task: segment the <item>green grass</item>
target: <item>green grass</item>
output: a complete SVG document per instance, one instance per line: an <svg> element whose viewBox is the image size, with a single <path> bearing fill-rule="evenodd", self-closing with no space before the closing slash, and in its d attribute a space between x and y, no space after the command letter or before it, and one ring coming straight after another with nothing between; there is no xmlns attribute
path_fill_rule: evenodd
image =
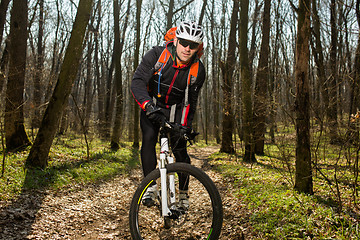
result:
<svg viewBox="0 0 360 240"><path fill-rule="evenodd" d="M313 196L300 194L293 190L293 177L287 170L282 156L287 154L281 154L274 146L270 146L272 156L257 157L258 163L252 164L246 164L241 161L241 156L229 155L222 153L216 153L211 156L212 159L211 164L215 165L215 169L223 175L233 183L235 189L233 193L242 203L242 210L247 214L248 218L243 220L239 224L246 228L250 229L255 239L360 239L359 216L351 202L349 193L350 189L344 190L345 186L342 186L343 202L344 206L342 211L339 211L338 204L335 197L329 190L329 186L320 178L314 177L314 189L315 193ZM345 206L345 202L348 202L349 206ZM290 165L294 164L290 159ZM273 157L278 154L277 158Z"/></svg>
<svg viewBox="0 0 360 240"><path fill-rule="evenodd" d="M29 149L19 153L13 153L6 156L4 176L0 180L0 200L8 200L15 199L23 190L42 189L50 189L54 190L77 185L94 183L107 180L119 175L128 173L128 171L138 165L138 150L133 150L128 143L123 148L117 151L110 151L108 145L103 142L94 140L91 144L90 149L90 156L87 160L87 155L86 146L81 139L60 137L55 140L49 155L49 165L45 170L33 169L25 169L24 165L29 152Z"/></svg>
<svg viewBox="0 0 360 240"><path fill-rule="evenodd" d="M211 165L229 181L234 187L233 195L239 199L241 203L240 209L245 214L239 225L251 232L245 239L360 239L360 214L353 201L351 185L354 177L347 163L349 159L353 161L353 154L340 146L325 145L321 143L316 153L317 161L323 174L314 171L314 189L315 195L311 196L297 193L293 189L295 151L293 130L290 129L277 134L277 144L266 143L265 156L257 157L258 163L252 164L246 164L242 162L242 154L238 148L237 156L221 153L216 153L211 156ZM6 155L5 175L0 179L0 201L16 199L24 190L55 190L96 183L108 180L120 175L126 175L133 168L139 165L139 152L132 149L130 143L125 143L121 150L114 152L110 151L108 144L97 140L91 140L90 155L88 159L85 143L75 136L69 137L59 137L55 139L49 155L49 166L44 170L24 170L24 164L29 152L29 148L23 152ZM342 209L339 209L339 202L334 177L336 172L338 183ZM201 148L207 146L203 141L199 141L191 147ZM315 159L315 146L312 150L312 158ZM328 184L325 177L331 181L332 185Z"/></svg>

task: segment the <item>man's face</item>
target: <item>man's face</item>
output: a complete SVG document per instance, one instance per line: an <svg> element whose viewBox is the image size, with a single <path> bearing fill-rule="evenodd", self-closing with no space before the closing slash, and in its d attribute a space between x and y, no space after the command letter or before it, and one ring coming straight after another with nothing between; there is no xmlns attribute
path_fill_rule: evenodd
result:
<svg viewBox="0 0 360 240"><path fill-rule="evenodd" d="M182 63L187 63L198 50L199 48L199 44L188 40L177 38L175 38L174 41L176 44L176 49L177 57L181 64Z"/></svg>

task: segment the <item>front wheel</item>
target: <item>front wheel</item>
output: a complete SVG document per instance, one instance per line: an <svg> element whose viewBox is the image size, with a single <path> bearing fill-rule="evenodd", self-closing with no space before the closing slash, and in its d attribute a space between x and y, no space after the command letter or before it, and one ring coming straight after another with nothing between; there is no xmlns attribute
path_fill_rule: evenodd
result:
<svg viewBox="0 0 360 240"><path fill-rule="evenodd" d="M207 239L214 240L219 238L221 230L223 217L222 201L219 193L213 181L201 170L189 164L183 163L173 163L166 166L168 176L173 175L175 178L176 200L174 204L169 202L169 208L176 208L179 204L179 175L186 176L189 186L188 192L190 205L187 211L183 212L176 217L162 217L160 194L156 200L154 206L150 207L142 205L142 198L148 187L156 182L160 193L160 170L156 169L143 179L136 191L131 202L129 215L130 229L132 238L137 240L146 239Z"/></svg>

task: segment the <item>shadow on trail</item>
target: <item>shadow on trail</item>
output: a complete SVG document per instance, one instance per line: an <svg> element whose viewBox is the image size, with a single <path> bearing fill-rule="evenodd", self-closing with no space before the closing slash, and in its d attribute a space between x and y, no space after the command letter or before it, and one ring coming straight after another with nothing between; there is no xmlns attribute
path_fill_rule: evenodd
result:
<svg viewBox="0 0 360 240"><path fill-rule="evenodd" d="M84 164L95 164L98 159L106 159L107 163L117 162L122 166L112 172L107 173L102 175L98 178L93 179L93 181L88 184L97 185L107 180L123 174L130 174L132 170L138 165L139 159L139 151L134 149L133 149L129 155L123 158L120 158L111 154L114 152L107 150L92 155L90 159L86 159L75 161L67 161L57 165L49 167L44 170L34 169L27 169L21 193L17 197L17 198L7 203L2 203L3 205L0 209L0 239L5 239L9 240L16 239L36 239L36 236L32 236L32 227L36 219L36 217L42 207L44 200L48 195L50 190L58 180L62 178L65 174L69 174L76 178L76 169L83 167Z"/></svg>
<svg viewBox="0 0 360 240"><path fill-rule="evenodd" d="M34 190L30 190L25 187L31 182L36 182L37 180L33 173L33 170L27 170L24 185L22 191L16 200L14 200L11 204L7 205L0 210L0 239L26 239L30 232L33 224L35 220L36 215L40 209L43 201L47 194L46 191L51 183L49 182L48 186L42 186L41 188Z"/></svg>

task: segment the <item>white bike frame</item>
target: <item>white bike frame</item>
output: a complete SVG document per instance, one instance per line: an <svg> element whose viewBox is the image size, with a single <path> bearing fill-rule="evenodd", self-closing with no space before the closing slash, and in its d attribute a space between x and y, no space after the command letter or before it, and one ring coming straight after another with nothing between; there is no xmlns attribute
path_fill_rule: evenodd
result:
<svg viewBox="0 0 360 240"><path fill-rule="evenodd" d="M174 163L174 158L170 156L169 148L168 137L161 137L160 141L161 145L160 156L159 164L161 184L161 194L162 214L163 217L172 215L169 206L176 202L175 188L175 185L174 174L169 175L169 179L167 179L167 172L166 165L169 164ZM170 202L168 202L168 194L171 194L170 195ZM168 191L167 184L169 184L169 193L168 192ZM169 181L169 183L166 182Z"/></svg>

